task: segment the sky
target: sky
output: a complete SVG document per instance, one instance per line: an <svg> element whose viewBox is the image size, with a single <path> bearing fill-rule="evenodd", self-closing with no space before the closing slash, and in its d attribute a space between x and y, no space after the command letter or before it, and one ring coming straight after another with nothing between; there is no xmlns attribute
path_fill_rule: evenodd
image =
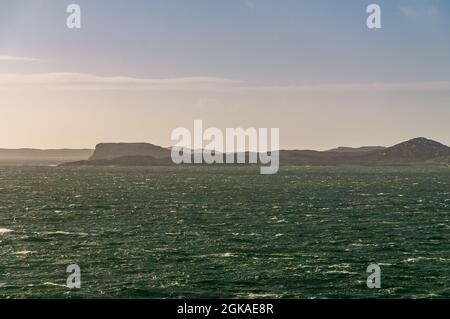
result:
<svg viewBox="0 0 450 319"><path fill-rule="evenodd" d="M446 0L294 0L154 0L59 0L0 0L0 148L92 148L99 142L148 142L164 146L176 144L170 138L172 130L178 127L193 129L193 120L202 119L205 127L232 128L279 128L281 149L329 149L337 146L390 145L415 137L424 136L450 145L450 2ZM73 2L81 6L82 29L68 29L66 7ZM382 29L368 29L366 7L374 2L381 7Z"/></svg>

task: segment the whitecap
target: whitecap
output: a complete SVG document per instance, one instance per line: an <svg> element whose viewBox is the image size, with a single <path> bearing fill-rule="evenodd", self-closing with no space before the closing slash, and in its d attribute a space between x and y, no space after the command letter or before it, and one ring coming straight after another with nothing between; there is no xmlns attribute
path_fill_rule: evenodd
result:
<svg viewBox="0 0 450 319"><path fill-rule="evenodd" d="M181 232L168 232L166 233L165 234L165 235L172 236L178 236L182 234Z"/></svg>
<svg viewBox="0 0 450 319"><path fill-rule="evenodd" d="M67 286L62 284L60 284L49 282L44 282L43 285L50 286L62 287L67 288Z"/></svg>
<svg viewBox="0 0 450 319"><path fill-rule="evenodd" d="M428 261L439 260L438 258L424 257L421 256L417 257L408 258L405 260L403 260L403 262L410 263L414 263L422 261Z"/></svg>
<svg viewBox="0 0 450 319"><path fill-rule="evenodd" d="M46 236L57 235L67 235L84 236L88 236L88 234L86 233L75 233L63 231L54 231L52 232L47 232L37 233L37 234Z"/></svg>
<svg viewBox="0 0 450 319"><path fill-rule="evenodd" d="M30 254L35 253L35 251L31 251L25 250L24 251L20 251L12 253L15 255L26 255Z"/></svg>
<svg viewBox="0 0 450 319"><path fill-rule="evenodd" d="M275 294L271 293L250 293L245 297L248 297L250 299L259 299L263 298L278 299L282 297L282 295Z"/></svg>
<svg viewBox="0 0 450 319"><path fill-rule="evenodd" d="M326 274L350 274L354 275L359 273L354 272L351 272L346 270L333 270L324 272Z"/></svg>
<svg viewBox="0 0 450 319"><path fill-rule="evenodd" d="M391 266L394 264L388 263L378 263L379 266Z"/></svg>
<svg viewBox="0 0 450 319"><path fill-rule="evenodd" d="M229 252L224 252L226 253L217 253L201 255L193 256L195 258L202 258L217 257L224 258L237 257L237 255L233 253Z"/></svg>
<svg viewBox="0 0 450 319"><path fill-rule="evenodd" d="M3 235L8 233L13 232L13 230L5 228L0 228L0 235Z"/></svg>
<svg viewBox="0 0 450 319"><path fill-rule="evenodd" d="M219 254L218 256L226 258L229 257L236 257L236 255L232 253L228 252L224 252L226 253Z"/></svg>

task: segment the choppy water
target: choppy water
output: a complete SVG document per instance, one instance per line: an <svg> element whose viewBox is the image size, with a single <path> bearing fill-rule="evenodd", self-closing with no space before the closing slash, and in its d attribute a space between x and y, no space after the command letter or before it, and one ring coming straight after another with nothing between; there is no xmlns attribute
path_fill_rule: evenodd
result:
<svg viewBox="0 0 450 319"><path fill-rule="evenodd" d="M450 168L299 167L282 169L277 176L261 176L257 168L230 167L104 168L0 167L0 297L92 297L209 298L260 297L289 298L450 297ZM382 268L382 290L369 290L366 285L366 267L377 262ZM70 291L66 286L66 266L74 263L79 264L82 272L81 290Z"/></svg>

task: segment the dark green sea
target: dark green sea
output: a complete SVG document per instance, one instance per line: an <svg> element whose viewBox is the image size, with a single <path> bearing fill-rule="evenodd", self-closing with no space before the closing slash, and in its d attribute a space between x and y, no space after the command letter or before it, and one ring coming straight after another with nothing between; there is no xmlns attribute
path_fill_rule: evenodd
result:
<svg viewBox="0 0 450 319"><path fill-rule="evenodd" d="M0 298L228 298L450 298L450 169L444 167L284 167L277 175L261 176L257 167L86 168L41 167L0 167ZM373 262L381 267L382 289L367 289L367 266ZM81 289L69 290L66 286L68 264L78 264L81 268Z"/></svg>

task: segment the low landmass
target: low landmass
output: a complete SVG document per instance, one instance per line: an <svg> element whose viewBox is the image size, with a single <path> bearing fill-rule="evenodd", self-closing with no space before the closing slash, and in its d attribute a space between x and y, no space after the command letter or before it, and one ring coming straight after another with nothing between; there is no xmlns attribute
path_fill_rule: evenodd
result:
<svg viewBox="0 0 450 319"><path fill-rule="evenodd" d="M301 150L280 150L280 165L399 165L450 165L450 147L435 141L426 138L420 137L390 147L374 146L367 146L358 148L340 147L325 151ZM174 165L171 159L171 149L147 143L99 143L89 159L62 164L66 166L161 166ZM246 158L250 155L247 151Z"/></svg>
<svg viewBox="0 0 450 319"><path fill-rule="evenodd" d="M31 162L52 162L56 163L69 162L84 160L88 158L93 154L94 150L90 149L50 149L46 150L38 149L25 148L21 149L0 149L0 162L22 163Z"/></svg>
<svg viewBox="0 0 450 319"><path fill-rule="evenodd" d="M171 150L166 148L151 144L147 143L101 143L96 146L95 150L92 155L88 160L91 161L116 159L122 157L144 157L146 156L158 159L171 158Z"/></svg>

